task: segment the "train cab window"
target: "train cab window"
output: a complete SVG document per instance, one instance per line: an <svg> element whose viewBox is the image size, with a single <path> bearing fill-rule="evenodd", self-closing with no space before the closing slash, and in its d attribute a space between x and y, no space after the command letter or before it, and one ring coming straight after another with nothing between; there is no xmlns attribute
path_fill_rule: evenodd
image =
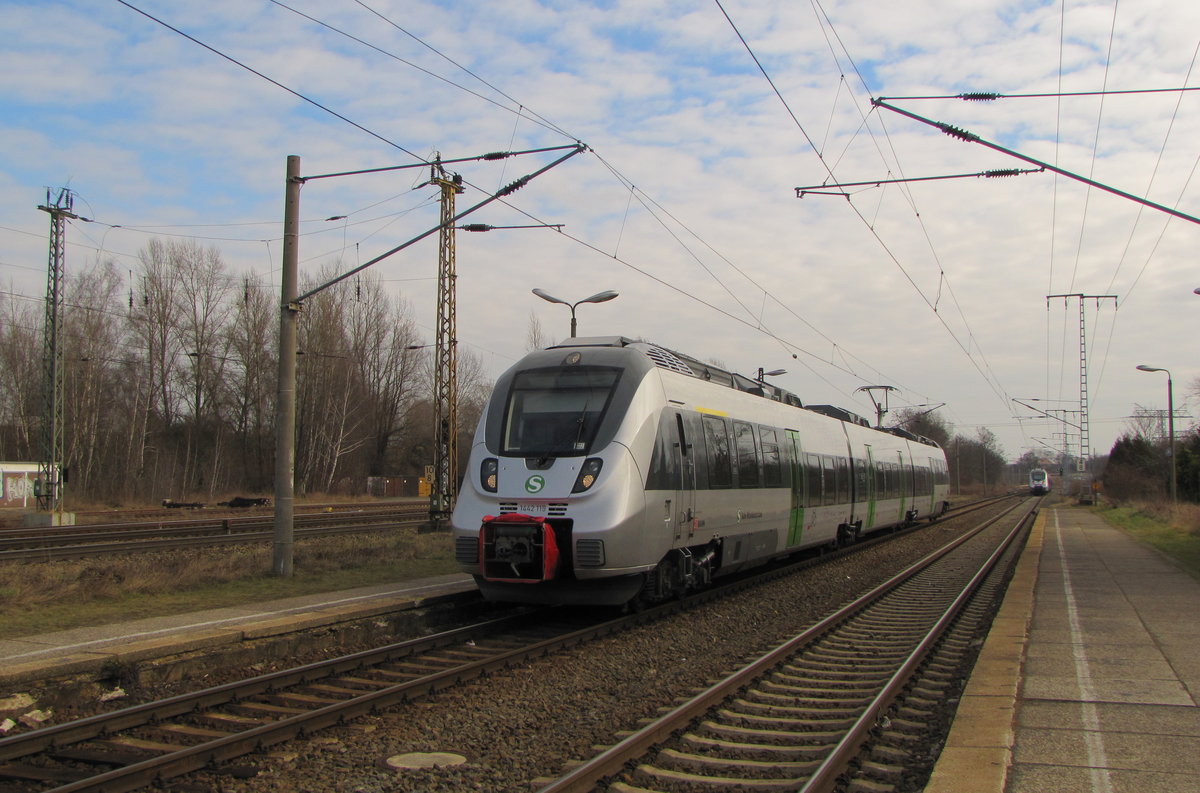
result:
<svg viewBox="0 0 1200 793"><path fill-rule="evenodd" d="M740 488L755 488L760 485L759 464L755 438L754 427L748 423L733 421L735 447L737 452L738 482Z"/></svg>
<svg viewBox="0 0 1200 793"><path fill-rule="evenodd" d="M619 368L577 366L571 368L535 369L517 373L513 379L502 429L501 449L503 455L528 457L547 456L583 456L588 454L621 373Z"/></svg>
<svg viewBox="0 0 1200 793"><path fill-rule="evenodd" d="M727 488L732 486L732 473L729 436L727 425L721 417L704 415L703 423L707 454L708 485L712 488Z"/></svg>
<svg viewBox="0 0 1200 793"><path fill-rule="evenodd" d="M780 487L783 483L782 468L777 434L775 428L761 427L759 431L763 470L763 484L767 487Z"/></svg>

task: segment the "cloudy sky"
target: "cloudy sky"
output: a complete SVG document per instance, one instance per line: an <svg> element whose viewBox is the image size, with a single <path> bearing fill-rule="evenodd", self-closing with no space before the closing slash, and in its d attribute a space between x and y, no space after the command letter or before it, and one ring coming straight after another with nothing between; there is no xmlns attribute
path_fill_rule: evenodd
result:
<svg viewBox="0 0 1200 793"><path fill-rule="evenodd" d="M512 0L508 2L392 0L0 1L6 34L0 52L0 289L20 299L40 300L45 287L48 216L36 206L68 186L83 217L68 230L67 275L111 259L128 272L151 237L185 237L218 249L234 274L251 273L278 291L285 157L298 154L305 176L522 150L587 144L587 149L463 221L496 225L564 225L458 235L458 336L494 377L524 354L532 315L552 339L567 336L569 313L530 294L535 286L572 302L606 289L622 293L614 302L578 307L580 334L638 336L751 375L760 368L788 370L773 380L811 403L833 403L872 416L864 385L894 385L890 407L945 404L940 414L961 433L991 428L1009 457L1062 447L1064 427L1013 400L1054 412L1079 409L1080 300L1048 295L1116 296L1084 300L1092 448L1106 453L1136 408L1166 408L1166 376L1135 371L1137 363L1171 369L1181 410L1198 368L1200 197L1200 92L1172 90L1199 85L1200 4L1183 0L907 0L690 0ZM439 211L427 167L307 182L302 194L301 276L359 265L436 225ZM431 343L436 317L437 239L432 237L370 268L390 292L404 297ZM566 153L560 151L451 166L465 179L460 211ZM909 112L968 131L985 141L1181 213L1182 218L1051 171L994 179L973 174L1037 166L871 103L880 97ZM949 98L965 92L997 92L1007 98L983 103ZM797 196L796 187L866 183Z"/></svg>

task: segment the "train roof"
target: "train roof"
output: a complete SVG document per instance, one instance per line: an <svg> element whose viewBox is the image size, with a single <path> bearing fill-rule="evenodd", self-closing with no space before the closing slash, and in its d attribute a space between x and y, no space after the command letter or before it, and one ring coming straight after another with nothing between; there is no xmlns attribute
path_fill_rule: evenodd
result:
<svg viewBox="0 0 1200 793"><path fill-rule="evenodd" d="M870 421L850 411L833 405L804 405L799 397L792 392L761 380L756 380L650 342L634 340L621 336L572 337L547 349L578 347L629 347L645 354L657 367L728 387L795 407L802 408L846 422L865 427L871 427ZM939 446L935 441L897 427L889 428L881 427L877 429L926 445Z"/></svg>

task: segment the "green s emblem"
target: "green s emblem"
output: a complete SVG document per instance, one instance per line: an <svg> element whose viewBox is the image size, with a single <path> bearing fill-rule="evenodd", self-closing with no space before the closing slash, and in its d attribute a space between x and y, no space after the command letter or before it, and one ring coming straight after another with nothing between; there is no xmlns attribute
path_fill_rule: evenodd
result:
<svg viewBox="0 0 1200 793"><path fill-rule="evenodd" d="M527 492L532 494L540 492L544 487L546 483L544 477L540 475L533 475L526 480L525 489Z"/></svg>

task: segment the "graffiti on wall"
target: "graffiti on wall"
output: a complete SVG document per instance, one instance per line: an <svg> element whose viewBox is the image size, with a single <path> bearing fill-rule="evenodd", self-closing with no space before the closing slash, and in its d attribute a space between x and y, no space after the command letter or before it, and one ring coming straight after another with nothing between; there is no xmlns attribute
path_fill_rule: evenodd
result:
<svg viewBox="0 0 1200 793"><path fill-rule="evenodd" d="M33 482L37 475L23 472L6 473L3 476L3 491L0 495L0 502L3 506L14 507L23 507L35 501Z"/></svg>

